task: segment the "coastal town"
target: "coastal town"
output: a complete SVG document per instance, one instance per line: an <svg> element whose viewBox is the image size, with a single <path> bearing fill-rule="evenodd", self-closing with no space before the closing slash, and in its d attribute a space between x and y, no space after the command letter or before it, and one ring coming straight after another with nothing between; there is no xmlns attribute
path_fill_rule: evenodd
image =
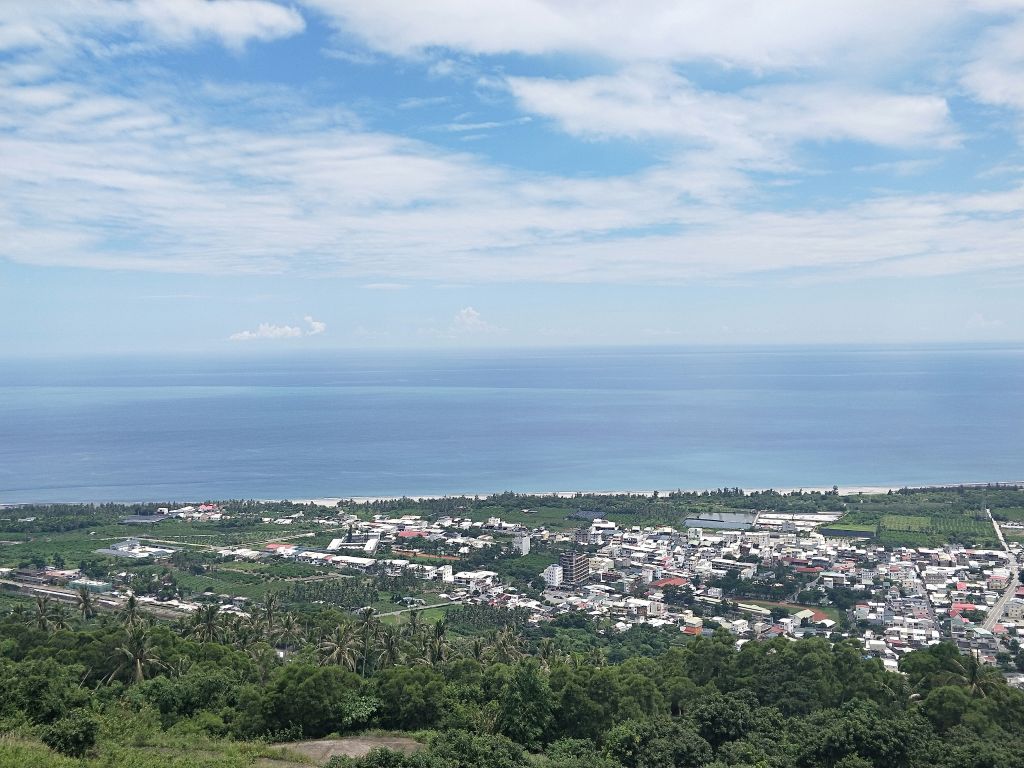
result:
<svg viewBox="0 0 1024 768"><path fill-rule="evenodd" d="M454 511L440 516L368 514L356 504L298 507L299 511L259 517L262 529L279 528L282 534L257 544L186 546L160 537L163 521L187 522L198 530L205 524L222 524L232 516L215 503L207 503L125 516L119 523L135 533L96 549L96 553L115 562L160 564L191 551L219 564L295 564L313 569L308 579L344 579L357 575L401 580L403 593L378 613L399 620L406 614L474 604L513 613L536 626L568 614L584 615L611 633L646 626L691 637L729 633L737 645L776 638L859 638L865 655L878 658L887 669L897 671L902 655L949 640L985 664L1001 667L1012 685L1024 686L1019 639L1024 627L1024 586L1019 577L1024 550L1018 540L1004 538L1003 526L1017 534L1014 524L999 523L985 510L1000 547L985 549L949 544L939 547L891 547L834 527L841 515L833 512L785 513L765 511L689 519L684 527L623 525L582 508L561 526L529 525L531 509L521 509L514 523L495 516L477 520ZM216 602L224 614L247 614L251 597L231 593L140 590L129 569L112 568L109 576L45 564L35 567L2 567L0 577L4 590L72 602L82 589L95 594L99 605L114 608L139 590L138 601L166 617L197 612L204 603Z"/></svg>

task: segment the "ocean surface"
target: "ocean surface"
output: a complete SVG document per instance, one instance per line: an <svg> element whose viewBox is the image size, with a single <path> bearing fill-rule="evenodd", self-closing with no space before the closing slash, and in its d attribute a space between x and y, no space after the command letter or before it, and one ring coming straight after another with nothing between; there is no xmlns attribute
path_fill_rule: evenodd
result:
<svg viewBox="0 0 1024 768"><path fill-rule="evenodd" d="M1024 348L814 348L754 349L595 349L564 351L279 354L257 356L0 362L0 503L32 501L185 501L232 498L298 498L543 491L911 485L1024 480Z"/></svg>

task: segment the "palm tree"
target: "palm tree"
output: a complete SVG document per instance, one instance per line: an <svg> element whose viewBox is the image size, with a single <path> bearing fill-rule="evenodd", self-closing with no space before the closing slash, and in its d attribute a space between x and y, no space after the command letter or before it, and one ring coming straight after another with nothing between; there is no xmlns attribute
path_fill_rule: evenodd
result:
<svg viewBox="0 0 1024 768"><path fill-rule="evenodd" d="M264 642L258 642L248 647L246 652L254 664L258 673L260 683L265 685L273 669L277 667L280 662L277 652L273 647Z"/></svg>
<svg viewBox="0 0 1024 768"><path fill-rule="evenodd" d="M280 601L277 595L271 592L264 593L264 596L260 608L261 617L267 637L272 639L275 629L275 623L280 607Z"/></svg>
<svg viewBox="0 0 1024 768"><path fill-rule="evenodd" d="M93 595L86 587L82 586L77 589L77 603L80 615L83 622L89 621L96 615L96 611L94 602Z"/></svg>
<svg viewBox="0 0 1024 768"><path fill-rule="evenodd" d="M475 635L469 647L469 657L477 661L482 663L486 655L486 645L482 637Z"/></svg>
<svg viewBox="0 0 1024 768"><path fill-rule="evenodd" d="M422 611L418 609L409 611L408 620L402 629L405 636L413 639L419 636L422 629Z"/></svg>
<svg viewBox="0 0 1024 768"><path fill-rule="evenodd" d="M361 674L365 679L367 672L367 662L369 658L371 642L375 637L379 623L375 616L376 610L369 606L362 609L359 613L359 621L358 623L359 633L362 639L362 665Z"/></svg>
<svg viewBox="0 0 1024 768"><path fill-rule="evenodd" d="M49 597L41 596L35 596L35 610L28 623L33 624L41 631L49 631L51 627L51 621L53 610Z"/></svg>
<svg viewBox="0 0 1024 768"><path fill-rule="evenodd" d="M212 603L203 606L198 610L190 635L203 642L214 642L222 636L222 629L220 621L220 606Z"/></svg>
<svg viewBox="0 0 1024 768"><path fill-rule="evenodd" d="M133 628L140 625L143 621L143 615L140 610L137 598L134 594L130 594L121 608L119 612L120 621L126 628Z"/></svg>
<svg viewBox="0 0 1024 768"><path fill-rule="evenodd" d="M235 615L229 619L226 629L227 640L237 648L243 649L248 647L258 640L261 634L258 622L252 618L241 615Z"/></svg>
<svg viewBox="0 0 1024 768"><path fill-rule="evenodd" d="M333 632L322 640L318 646L319 663L324 666L333 665L340 666L351 671L355 671L357 664L357 640L355 630L352 625L338 625Z"/></svg>
<svg viewBox="0 0 1024 768"><path fill-rule="evenodd" d="M507 663L514 661L522 656L522 647L523 643L522 638L512 627L506 627L496 636L494 647L496 657L500 660Z"/></svg>
<svg viewBox="0 0 1024 768"><path fill-rule="evenodd" d="M61 603L57 603L52 607L51 614L51 628L56 631L70 629L71 625L70 618L66 606Z"/></svg>
<svg viewBox="0 0 1024 768"><path fill-rule="evenodd" d="M449 648L449 644L443 635L435 634L427 640L425 646L425 653L427 662L432 666L437 666L443 663L448 658Z"/></svg>
<svg viewBox="0 0 1024 768"><path fill-rule="evenodd" d="M297 645L301 644L304 634L303 627L293 614L288 613L283 616L275 633L275 637L279 644L284 646L285 650L290 650Z"/></svg>
<svg viewBox="0 0 1024 768"><path fill-rule="evenodd" d="M395 627L387 625L381 625L378 635L378 650L375 661L375 667L386 667L396 665L401 661L403 656L399 632Z"/></svg>
<svg viewBox="0 0 1024 768"><path fill-rule="evenodd" d="M549 669L555 658L557 651L555 643L553 638L542 638L538 644L537 653L537 657L540 661L541 665L545 670Z"/></svg>
<svg viewBox="0 0 1024 768"><path fill-rule="evenodd" d="M968 656L952 657L947 660L948 670L940 676L941 685L958 685L967 689L971 696L986 698L992 691L1005 684L1005 679L1000 671L995 667L983 664L973 654Z"/></svg>
<svg viewBox="0 0 1024 768"><path fill-rule="evenodd" d="M128 628L124 643L114 650L113 657L118 663L107 679L112 680L126 675L129 681L135 683L142 682L150 671L167 667L154 650L147 629L139 625Z"/></svg>

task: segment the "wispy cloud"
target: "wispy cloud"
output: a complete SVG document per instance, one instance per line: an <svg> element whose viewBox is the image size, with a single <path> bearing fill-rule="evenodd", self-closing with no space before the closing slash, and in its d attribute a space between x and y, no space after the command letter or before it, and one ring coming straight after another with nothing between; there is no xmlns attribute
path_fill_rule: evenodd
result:
<svg viewBox="0 0 1024 768"><path fill-rule="evenodd" d="M974 45L949 65L948 80L841 69L870 46L880 71L888 59L929 62L959 19L989 17L954 3L798 2L792 7L803 23L766 23L779 13L759 4L726 25L727 4L656 2L645 15L616 2L571 4L508 0L481 12L479 3L454 1L432 6L335 0L306 0L378 56L454 78L460 68L485 69L481 54L582 55L569 74L531 66L515 77L493 68L486 82L500 85L503 119L463 114L423 141L402 135L403 126L363 129L349 110L280 86L166 79L138 81L111 70L96 78L37 55L44 47L91 51L115 40L167 47L212 39L230 47L300 33L306 21L291 5L263 0L178 0L55 4L24 0L3 5L0 47L14 53L0 76L0 257L27 264L190 274L350 277L372 290L395 290L414 281L460 284L554 282L656 283L773 274L841 281L860 275L909 276L1024 270L1024 177L1015 168L979 191L860 193L821 199L780 194L817 173L815 151L832 142L859 142L890 166L878 172L911 171L922 152L934 157L966 145L947 99L965 86L975 99L1015 109L1014 50L997 29L991 54ZM531 133L554 129L559 135L544 149L553 155L575 139L592 156L642 145L644 159L621 165L541 165L439 146L532 119ZM695 61L720 67L734 85L714 88L680 66ZM428 106L443 96L400 100L398 107ZM583 70L600 56L599 74Z"/></svg>
<svg viewBox="0 0 1024 768"><path fill-rule="evenodd" d="M521 117L507 120L497 121L488 121L471 123L463 122L456 122L445 124L439 128L451 132L472 132L521 125L531 122L532 118L528 116Z"/></svg>
<svg viewBox="0 0 1024 768"><path fill-rule="evenodd" d="M442 105L450 101L449 97L445 96L434 96L432 97L413 97L404 99L397 104L398 108L406 110L411 109L417 109L425 107Z"/></svg>
<svg viewBox="0 0 1024 768"><path fill-rule="evenodd" d="M136 52L148 45L186 46L203 39L214 39L234 50L240 50L250 41L267 41L298 34L305 29L305 20L296 9L265 0L93 0L89 2L49 3L32 0L9 0L4 4L0 25L0 50L85 48L97 52L96 37L99 32L133 35L135 44L122 47L125 52ZM118 50L110 46L103 46L105 53Z"/></svg>

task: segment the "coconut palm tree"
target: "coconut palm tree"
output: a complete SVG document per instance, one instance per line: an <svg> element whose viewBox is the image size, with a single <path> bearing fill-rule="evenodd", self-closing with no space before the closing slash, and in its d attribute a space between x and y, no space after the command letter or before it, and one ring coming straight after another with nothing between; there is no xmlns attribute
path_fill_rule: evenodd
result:
<svg viewBox="0 0 1024 768"><path fill-rule="evenodd" d="M522 656L523 638L511 627L506 627L500 631L495 639L494 646L494 652L497 659L506 663L511 663Z"/></svg>
<svg viewBox="0 0 1024 768"><path fill-rule="evenodd" d="M369 659L371 645L377 633L379 625L379 621L376 617L376 610L372 607L368 606L360 610L357 624L360 637L362 641L362 646L361 673L364 678L367 674L367 663Z"/></svg>
<svg viewBox="0 0 1024 768"><path fill-rule="evenodd" d="M301 644L305 633L301 624L292 613L286 613L281 618L274 636L278 644L288 651Z"/></svg>
<svg viewBox="0 0 1024 768"><path fill-rule="evenodd" d="M41 631L47 632L51 629L52 607L50 597L36 595L35 600L35 607L30 616L27 618L26 623L34 626Z"/></svg>
<svg viewBox="0 0 1024 768"><path fill-rule="evenodd" d="M443 635L434 634L426 640L424 649L426 662L433 666L438 666L444 663L448 658L450 649L450 645Z"/></svg>
<svg viewBox="0 0 1024 768"><path fill-rule="evenodd" d="M550 669L557 655L557 649L553 638L543 638L538 642L537 655L541 665L545 670Z"/></svg>
<svg viewBox="0 0 1024 768"><path fill-rule="evenodd" d="M71 623L69 613L67 607L61 603L57 603L52 608L50 621L51 629L55 631L71 629Z"/></svg>
<svg viewBox="0 0 1024 768"><path fill-rule="evenodd" d="M355 628L351 625L338 625L329 635L322 639L317 648L320 665L326 666L333 665L340 666L351 671L356 671L358 655L358 641Z"/></svg>
<svg viewBox="0 0 1024 768"><path fill-rule="evenodd" d="M419 609L415 609L408 612L408 620L403 628L403 634L407 637L413 639L418 637L422 629L422 611Z"/></svg>
<svg viewBox="0 0 1024 768"><path fill-rule="evenodd" d="M95 602L92 593L84 586L78 587L76 596L78 609L83 623L91 620L96 614Z"/></svg>
<svg viewBox="0 0 1024 768"><path fill-rule="evenodd" d="M195 617L190 635L202 642L214 642L221 638L223 634L220 618L220 608L218 604L211 603L201 606Z"/></svg>
<svg viewBox="0 0 1024 768"><path fill-rule="evenodd" d="M138 601L134 594L130 594L122 606L119 612L119 619L121 624L128 628L133 628L142 624L145 619L140 609Z"/></svg>
<svg viewBox="0 0 1024 768"><path fill-rule="evenodd" d="M273 638L275 632L277 620L280 608L280 599L275 593L266 592L259 607L260 616L267 638Z"/></svg>
<svg viewBox="0 0 1024 768"><path fill-rule="evenodd" d="M967 689L971 696L985 698L1000 686L1005 685L1005 679L1000 671L995 667L982 664L978 658L972 655L952 657L947 660L947 670L939 676L942 685L958 685Z"/></svg>
<svg viewBox="0 0 1024 768"><path fill-rule="evenodd" d="M399 631L395 627L383 624L379 627L377 652L375 659L375 667L380 668L397 665L401 660L403 655Z"/></svg>
<svg viewBox="0 0 1024 768"><path fill-rule="evenodd" d="M114 650L113 657L118 664L107 679L111 680L126 677L129 682L138 683L143 681L151 671L163 669L167 666L159 657L152 644L147 628L137 625L128 628L124 643Z"/></svg>
<svg viewBox="0 0 1024 768"><path fill-rule="evenodd" d="M484 660L486 655L487 647L482 637L478 636L475 636L469 646L468 651L468 657L482 663Z"/></svg>

